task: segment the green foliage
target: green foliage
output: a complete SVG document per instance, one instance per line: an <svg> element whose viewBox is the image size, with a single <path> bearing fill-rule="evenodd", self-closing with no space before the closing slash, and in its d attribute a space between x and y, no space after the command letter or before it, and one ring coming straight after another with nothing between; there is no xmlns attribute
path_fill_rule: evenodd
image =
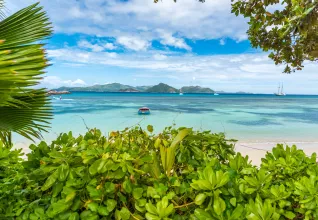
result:
<svg viewBox="0 0 318 220"><path fill-rule="evenodd" d="M269 56L277 64L286 63L287 65L284 72L289 73L296 70L301 70L303 67L303 62L307 60L312 61L318 61L318 18L318 1L316 0L311 1L303 0L285 0L281 1L277 0L252 0L248 1L242 0L232 0L232 12L238 16L240 14L249 19L249 28L248 32L249 39L253 47L259 47L266 51L272 51Z"/></svg>
<svg viewBox="0 0 318 220"><path fill-rule="evenodd" d="M212 134L208 132L199 132L184 128L174 129L170 127L159 134L153 134L153 126L148 126L149 133L137 127L133 129L110 133L108 137L103 137L98 129L92 129L83 136L73 137L72 133L62 134L49 145L45 142L30 146L31 152L27 156L27 160L20 159L21 150L9 150L0 143L0 219L52 219L56 220L139 219L157 220L164 219L184 220L188 219L197 220L217 219L228 220L246 219L251 220L294 219L318 219L318 168L315 154L308 157L294 146L285 148L278 144L262 161L260 168L251 165L246 157L234 152L234 140L226 140L223 134Z"/></svg>
<svg viewBox="0 0 318 220"><path fill-rule="evenodd" d="M49 119L51 119L51 108L48 106L49 102L44 89L34 89L30 87L36 85L40 82L42 73L44 75L44 69L48 66L48 62L45 51L42 44L35 43L48 37L52 34L51 25L45 13L38 4L34 4L21 10L6 18L1 15L1 9L4 1L0 1L0 140L7 145L11 145L11 132L15 132L29 139L42 137L40 132L46 130Z"/></svg>

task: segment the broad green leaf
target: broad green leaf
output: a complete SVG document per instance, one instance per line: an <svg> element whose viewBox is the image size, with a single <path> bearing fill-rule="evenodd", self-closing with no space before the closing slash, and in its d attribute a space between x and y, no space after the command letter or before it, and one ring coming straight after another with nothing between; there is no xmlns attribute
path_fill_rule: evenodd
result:
<svg viewBox="0 0 318 220"><path fill-rule="evenodd" d="M215 218L211 218L213 217L207 212L202 209L195 209L194 213L196 217L200 220L212 220Z"/></svg>
<svg viewBox="0 0 318 220"><path fill-rule="evenodd" d="M151 214L156 215L158 215L157 209L153 204L149 203L148 202L145 206L146 210Z"/></svg>
<svg viewBox="0 0 318 220"><path fill-rule="evenodd" d="M125 192L130 193L132 192L132 185L130 181L131 180L125 180L123 184L123 190L124 188Z"/></svg>
<svg viewBox="0 0 318 220"><path fill-rule="evenodd" d="M204 202L206 198L206 194L202 193L200 194L198 194L195 199L195 204L198 205L202 205Z"/></svg>
<svg viewBox="0 0 318 220"><path fill-rule="evenodd" d="M109 215L109 212L106 206L99 206L98 209L98 213L103 216L105 216Z"/></svg>
<svg viewBox="0 0 318 220"><path fill-rule="evenodd" d="M133 197L137 200L141 198L143 193L143 189L141 188L135 188L133 191Z"/></svg>
<svg viewBox="0 0 318 220"><path fill-rule="evenodd" d="M64 164L64 163L58 168L59 176L59 181L63 181L66 180L67 176L68 178L69 170L69 166L68 164Z"/></svg>
<svg viewBox="0 0 318 220"><path fill-rule="evenodd" d="M80 218L79 214L77 212L73 212L75 213L72 213L68 220L79 220Z"/></svg>
<svg viewBox="0 0 318 220"><path fill-rule="evenodd" d="M56 181L59 175L59 173L57 169L56 171L52 172L54 173L49 176L44 184L41 188L42 191L45 191L51 187Z"/></svg>
<svg viewBox="0 0 318 220"><path fill-rule="evenodd" d="M97 212L98 211L98 207L99 207L98 203L94 202L92 202L88 204L88 208L93 212Z"/></svg>
<svg viewBox="0 0 318 220"><path fill-rule="evenodd" d="M214 210L216 214L220 216L225 211L226 207L225 203L223 199L216 195L214 195L213 207L213 211Z"/></svg>
<svg viewBox="0 0 318 220"><path fill-rule="evenodd" d="M110 212L114 210L117 204L116 200L111 199L107 199L106 204L108 211Z"/></svg>

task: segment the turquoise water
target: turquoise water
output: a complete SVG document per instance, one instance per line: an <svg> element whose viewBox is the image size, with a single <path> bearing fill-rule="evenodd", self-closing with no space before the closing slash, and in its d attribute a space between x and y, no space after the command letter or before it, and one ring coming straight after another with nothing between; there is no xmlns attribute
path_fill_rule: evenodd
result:
<svg viewBox="0 0 318 220"><path fill-rule="evenodd" d="M63 95L61 101L57 97L51 97L54 110L54 116L50 133L44 135L44 139L51 140L61 132L72 130L74 134L84 133L86 129L84 121L89 128L97 127L102 130L105 135L112 130L119 130L139 124L145 128L149 123L154 126L156 132L160 132L164 127L173 125L191 127L196 129L209 130L213 132L225 132L229 138L234 138L243 141L294 141L309 142L318 140L318 96L309 96L289 95L285 97L277 97L273 95L234 95L227 94L216 96L208 94L185 94L181 96L177 94L153 94L131 93L77 93ZM138 108L146 106L151 109L151 114L146 116L137 115Z"/></svg>

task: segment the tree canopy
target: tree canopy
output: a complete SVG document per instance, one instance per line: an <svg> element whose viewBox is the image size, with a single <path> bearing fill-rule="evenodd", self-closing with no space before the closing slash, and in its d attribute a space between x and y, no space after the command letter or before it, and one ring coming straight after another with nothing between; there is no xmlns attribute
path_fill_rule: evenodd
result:
<svg viewBox="0 0 318 220"><path fill-rule="evenodd" d="M317 44L318 38L318 0L286 0L282 1L276 0L232 0L232 12L238 16L239 14L250 19L248 33L249 39L253 47L259 47L266 51L271 51L269 57L274 60L275 64L287 64L284 72L289 73L296 70L301 70L303 67L303 62L307 60L312 61L318 61L318 48Z"/></svg>
<svg viewBox="0 0 318 220"><path fill-rule="evenodd" d="M274 61L276 65L281 64L286 64L284 71L286 73L290 73L296 70L302 70L304 61L311 61L318 62L318 0L232 0L232 12L237 16L242 15L247 18L249 18L249 28L247 33L252 46L270 52L269 57ZM199 2L205 2L205 0L199 0ZM156 3L160 0L154 0Z"/></svg>

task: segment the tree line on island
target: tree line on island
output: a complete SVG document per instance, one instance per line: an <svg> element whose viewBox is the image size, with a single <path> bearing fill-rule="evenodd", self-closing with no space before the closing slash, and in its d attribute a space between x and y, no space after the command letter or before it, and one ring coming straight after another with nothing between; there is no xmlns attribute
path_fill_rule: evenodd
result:
<svg viewBox="0 0 318 220"><path fill-rule="evenodd" d="M173 87L163 83L159 83L158 85L152 86L135 86L125 85L118 83L111 83L109 84L100 85L96 85L85 87L61 87L50 93L52 93L57 92L55 93L68 92L135 92L158 93L180 93L178 92L187 93L214 93L214 90L213 90L209 88L197 86L184 86L180 89L177 89Z"/></svg>

